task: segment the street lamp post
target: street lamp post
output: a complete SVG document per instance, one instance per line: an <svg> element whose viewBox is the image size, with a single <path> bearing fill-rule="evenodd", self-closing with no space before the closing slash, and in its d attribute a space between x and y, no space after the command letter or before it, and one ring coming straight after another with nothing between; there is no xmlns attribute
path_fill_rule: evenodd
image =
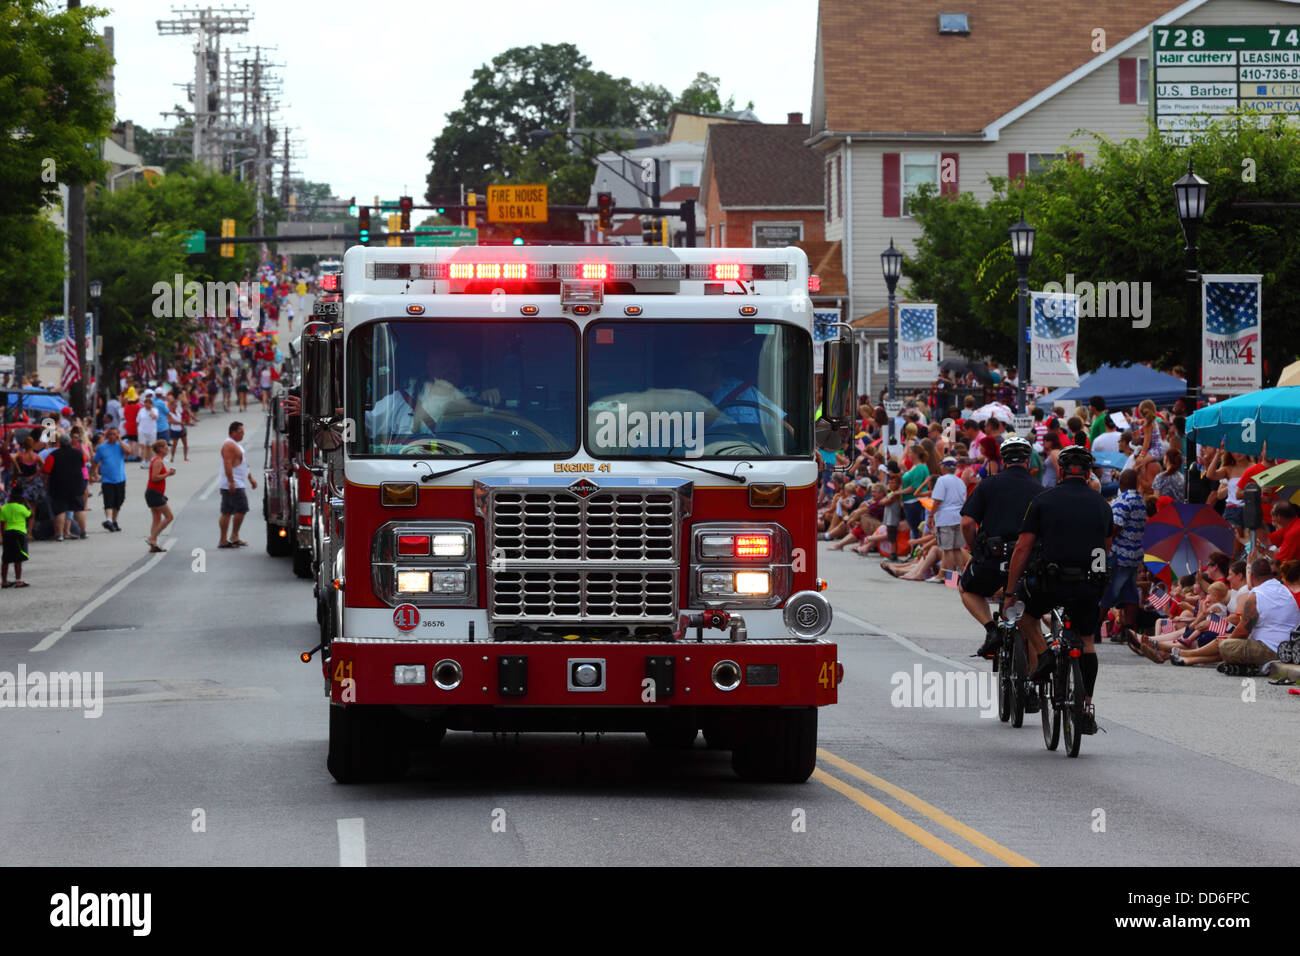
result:
<svg viewBox="0 0 1300 956"><path fill-rule="evenodd" d="M1026 330L1028 290L1028 270L1034 249L1036 230L1024 220L1022 211L1020 220L1009 229L1013 258L1018 270L1018 311L1017 352L1018 414L1023 416L1026 412L1026 387L1028 376Z"/></svg>
<svg viewBox="0 0 1300 956"><path fill-rule="evenodd" d="M1189 157L1187 174L1173 184L1177 211L1185 242L1186 334L1187 352L1186 375L1186 413L1189 417L1196 411L1201 375L1201 356L1199 311L1200 275L1198 270L1196 236L1206 208L1208 183L1193 172L1192 163ZM1196 448L1194 441L1189 434L1185 461L1188 466L1195 460Z"/></svg>
<svg viewBox="0 0 1300 956"><path fill-rule="evenodd" d="M903 255L894 245L891 237L890 247L881 254L882 270L888 291L888 397L891 402L895 399L897 365L896 360L897 339L896 328L896 287L900 277Z"/></svg>

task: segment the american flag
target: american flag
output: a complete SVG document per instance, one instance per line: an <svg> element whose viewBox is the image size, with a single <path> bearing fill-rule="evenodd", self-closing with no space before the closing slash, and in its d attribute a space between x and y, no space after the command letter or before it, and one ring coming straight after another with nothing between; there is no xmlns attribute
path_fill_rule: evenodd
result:
<svg viewBox="0 0 1300 956"><path fill-rule="evenodd" d="M1172 600L1168 592L1161 589L1153 588L1150 592L1148 599L1150 606L1157 610L1163 610L1170 606Z"/></svg>
<svg viewBox="0 0 1300 956"><path fill-rule="evenodd" d="M61 382L61 389L65 391L75 382L81 378L79 349L73 335L74 329L74 324L70 319L65 322L65 333L60 345L60 350L64 360Z"/></svg>
<svg viewBox="0 0 1300 956"><path fill-rule="evenodd" d="M136 359L135 368L137 378L146 381L156 377L156 366L153 353L143 354Z"/></svg>
<svg viewBox="0 0 1300 956"><path fill-rule="evenodd" d="M1252 282L1205 282L1206 330L1211 334L1236 336L1259 325L1259 284Z"/></svg>
<svg viewBox="0 0 1300 956"><path fill-rule="evenodd" d="M933 305L922 308L910 308L902 305L899 309L900 333L902 342L922 342L934 337L937 312Z"/></svg>
<svg viewBox="0 0 1300 956"><path fill-rule="evenodd" d="M1206 630L1221 635L1228 633L1234 629L1227 618L1217 614L1211 614L1206 625Z"/></svg>
<svg viewBox="0 0 1300 956"><path fill-rule="evenodd" d="M944 573L944 580L945 586L955 589L959 589L960 572L953 570L946 570Z"/></svg>

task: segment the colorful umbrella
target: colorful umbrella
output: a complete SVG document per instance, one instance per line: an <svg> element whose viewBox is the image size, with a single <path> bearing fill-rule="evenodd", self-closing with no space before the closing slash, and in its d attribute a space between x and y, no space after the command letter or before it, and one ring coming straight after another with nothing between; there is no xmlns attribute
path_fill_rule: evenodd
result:
<svg viewBox="0 0 1300 956"><path fill-rule="evenodd" d="M1259 456L1266 441L1271 456L1281 458L1300 458L1300 385L1262 390L1241 395L1198 409L1187 421L1187 434L1197 444L1218 447L1222 442L1228 451Z"/></svg>
<svg viewBox="0 0 1300 956"><path fill-rule="evenodd" d="M1171 586L1172 582L1172 571L1168 562L1154 555L1148 553L1144 555L1144 563L1154 578L1164 582L1167 586Z"/></svg>
<svg viewBox="0 0 1300 956"><path fill-rule="evenodd" d="M1147 522L1142 543L1146 557L1165 561L1177 575L1193 573L1205 564L1211 554L1217 551L1232 555L1235 541L1233 530L1211 506L1192 504L1170 504L1161 507Z"/></svg>

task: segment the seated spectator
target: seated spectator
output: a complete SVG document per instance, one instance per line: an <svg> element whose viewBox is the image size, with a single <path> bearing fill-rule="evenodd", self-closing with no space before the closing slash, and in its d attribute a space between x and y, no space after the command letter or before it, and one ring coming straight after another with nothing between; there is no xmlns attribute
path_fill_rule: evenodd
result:
<svg viewBox="0 0 1300 956"><path fill-rule="evenodd" d="M1175 503L1185 503L1185 486L1184 477L1181 471L1183 463L1183 457L1180 451L1171 449L1166 451L1163 460L1163 470L1152 479L1152 487L1156 495L1171 497Z"/></svg>
<svg viewBox="0 0 1300 956"><path fill-rule="evenodd" d="M1300 559L1300 523L1297 519L1300 514L1300 509L1288 501L1282 501L1273 506L1271 513L1275 530L1270 533L1269 541L1278 548L1276 558L1280 563Z"/></svg>
<svg viewBox="0 0 1300 956"><path fill-rule="evenodd" d="M1300 607L1287 584L1275 577L1271 564L1267 559L1259 558L1250 564L1251 590L1241 604L1241 620L1231 635L1211 642L1200 648L1184 651L1177 647L1171 650L1171 664L1182 665L1222 662L1225 666L1220 668L1223 672L1233 674L1256 673L1259 667L1277 658L1277 649L1280 642L1288 639L1292 630L1300 624ZM1282 573L1285 581L1300 584L1300 561L1292 560L1283 564Z"/></svg>

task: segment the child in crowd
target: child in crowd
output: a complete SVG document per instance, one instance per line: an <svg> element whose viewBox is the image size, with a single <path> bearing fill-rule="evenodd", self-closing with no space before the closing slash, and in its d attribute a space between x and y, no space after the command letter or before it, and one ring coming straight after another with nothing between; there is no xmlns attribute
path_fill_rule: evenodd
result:
<svg viewBox="0 0 1300 956"><path fill-rule="evenodd" d="M28 583L22 580L22 565L27 559L27 527L32 514L26 503L21 491L15 491L8 502L0 507L0 522L3 526L2 554L0 554L0 588L29 587ZM14 566L14 583L7 580L10 564Z"/></svg>

